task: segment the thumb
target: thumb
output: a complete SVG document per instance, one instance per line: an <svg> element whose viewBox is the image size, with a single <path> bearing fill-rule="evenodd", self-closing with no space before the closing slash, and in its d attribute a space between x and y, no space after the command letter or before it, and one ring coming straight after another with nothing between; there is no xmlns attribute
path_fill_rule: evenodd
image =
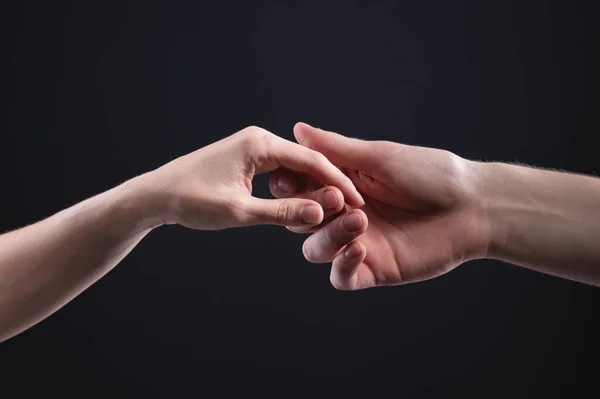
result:
<svg viewBox="0 0 600 399"><path fill-rule="evenodd" d="M317 202L310 200L297 198L275 199L263 199L254 197L250 197L245 205L245 218L241 223L247 226L256 225L263 225L267 224L272 225L288 226L292 227L297 226L315 226L323 222L324 214L322 207Z"/></svg>
<svg viewBox="0 0 600 399"><path fill-rule="evenodd" d="M371 141L366 141L347 137L340 134L315 128L305 123L298 122L294 127L294 134L299 144L319 152L326 156L333 164L339 167L353 169L372 170L380 160L380 155L375 151L374 144L377 142Z"/></svg>

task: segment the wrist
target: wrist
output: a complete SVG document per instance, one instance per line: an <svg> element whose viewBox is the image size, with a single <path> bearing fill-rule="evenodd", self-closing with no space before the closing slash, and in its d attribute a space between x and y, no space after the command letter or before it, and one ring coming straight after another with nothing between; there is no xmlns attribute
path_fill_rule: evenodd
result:
<svg viewBox="0 0 600 399"><path fill-rule="evenodd" d="M114 189L115 193L117 197L116 201L121 211L129 216L139 229L153 229L162 225L166 224L167 215L166 202L157 185L152 183L152 180L148 174L144 174L127 181Z"/></svg>
<svg viewBox="0 0 600 399"><path fill-rule="evenodd" d="M485 258L504 260L509 240L510 224L522 217L527 205L519 203L519 196L514 194L514 186L513 165L495 162L476 162L477 175L476 194L482 210L483 221L489 232L487 239L487 247ZM527 190L526 184L520 190Z"/></svg>

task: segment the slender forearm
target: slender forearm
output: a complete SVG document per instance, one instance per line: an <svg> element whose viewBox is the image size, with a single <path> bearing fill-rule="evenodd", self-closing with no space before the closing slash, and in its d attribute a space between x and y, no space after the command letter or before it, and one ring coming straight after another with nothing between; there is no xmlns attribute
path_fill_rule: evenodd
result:
<svg viewBox="0 0 600 399"><path fill-rule="evenodd" d="M316 180L339 188L350 206L363 206L364 201L350 179L318 152L280 138L259 127L248 127L220 141L178 158L146 174L31 226L0 236L0 341L15 335L51 314L109 271L152 229L162 224L176 224L199 230L213 230L237 227L268 224L286 226L314 227L323 221L323 210L317 201L299 198L263 199L252 196L252 179L255 174L286 168L305 174Z"/></svg>
<svg viewBox="0 0 600 399"><path fill-rule="evenodd" d="M151 208L141 201L147 201L142 185L135 179L111 190L84 201L35 224L0 236L0 341L7 339L30 327L56 311L108 272L126 256L151 229L161 223L152 218Z"/></svg>
<svg viewBox="0 0 600 399"><path fill-rule="evenodd" d="M505 164L491 163L481 165L482 197L486 206L492 234L488 257L502 260L554 275L600 286L600 179L593 177Z"/></svg>

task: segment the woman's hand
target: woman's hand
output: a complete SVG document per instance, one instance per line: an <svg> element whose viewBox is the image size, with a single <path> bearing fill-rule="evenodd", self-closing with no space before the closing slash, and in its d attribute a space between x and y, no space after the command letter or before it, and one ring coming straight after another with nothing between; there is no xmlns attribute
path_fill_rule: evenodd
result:
<svg viewBox="0 0 600 399"><path fill-rule="evenodd" d="M273 171L282 167L310 177L323 185L339 187L347 203L353 206L362 206L364 201L349 178L318 152L281 138L261 128L248 127L224 139L175 160L141 177L150 194L153 209L159 209L162 224L179 224L193 229L212 230L263 224L290 226L314 226L323 222L324 212L318 202L304 198L262 199L252 196L252 179L257 174Z"/></svg>

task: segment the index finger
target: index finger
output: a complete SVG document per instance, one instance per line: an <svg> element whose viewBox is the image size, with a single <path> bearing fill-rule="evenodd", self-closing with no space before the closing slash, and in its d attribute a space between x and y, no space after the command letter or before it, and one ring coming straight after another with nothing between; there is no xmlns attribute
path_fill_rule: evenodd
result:
<svg viewBox="0 0 600 399"><path fill-rule="evenodd" d="M324 186L330 185L338 187L342 192L349 205L360 207L365 204L364 200L350 179L327 159L323 154L297 144L279 137L275 135L273 146L269 151L273 151L272 157L279 166L311 175L314 179Z"/></svg>

